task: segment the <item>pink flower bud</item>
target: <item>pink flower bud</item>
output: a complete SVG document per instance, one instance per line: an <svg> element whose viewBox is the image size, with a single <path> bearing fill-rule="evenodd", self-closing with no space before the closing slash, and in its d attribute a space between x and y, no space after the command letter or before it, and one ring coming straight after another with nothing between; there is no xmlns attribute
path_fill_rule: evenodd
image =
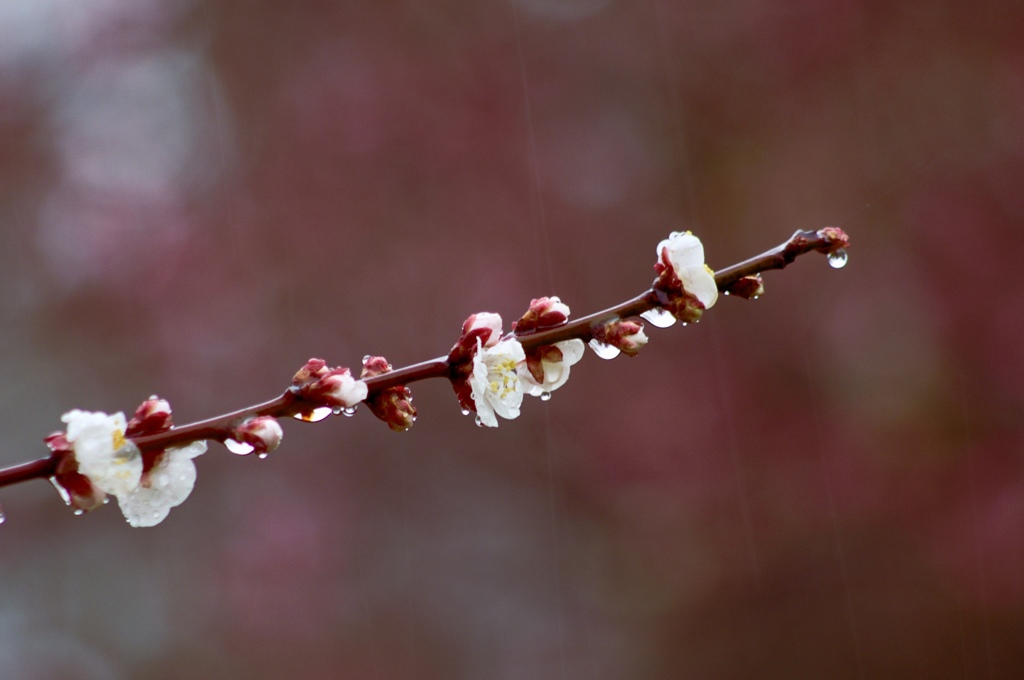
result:
<svg viewBox="0 0 1024 680"><path fill-rule="evenodd" d="M344 367L329 369L322 359L310 359L303 368L296 373L293 379L293 389L302 400L321 406L333 408L348 408L354 406L365 399L368 391L365 381L354 379L349 369Z"/></svg>
<svg viewBox="0 0 1024 680"><path fill-rule="evenodd" d="M349 408L365 400L368 390L366 383L361 380L354 379L349 369L335 369L317 383L318 392L325 403L333 407Z"/></svg>
<svg viewBox="0 0 1024 680"><path fill-rule="evenodd" d="M327 372L326 361L316 358L310 358L307 362L294 376L292 380L293 385L301 385L323 376Z"/></svg>
<svg viewBox="0 0 1024 680"><path fill-rule="evenodd" d="M258 416L245 421L233 430L231 438L241 444L251 446L254 453L263 454L275 450L280 444L283 437L283 430L277 419L271 416Z"/></svg>
<svg viewBox="0 0 1024 680"><path fill-rule="evenodd" d="M598 342L615 347L628 356L636 356L647 343L648 339L644 332L644 325L639 319L633 317L625 319L615 319L592 327L592 338Z"/></svg>
<svg viewBox="0 0 1024 680"><path fill-rule="evenodd" d="M471 315L464 323L462 333L464 337L476 331L484 331L476 334L479 336L484 347L490 347L496 344L502 335L502 321L501 316L495 313L486 312L482 312Z"/></svg>
<svg viewBox="0 0 1024 680"><path fill-rule="evenodd" d="M636 356L643 347L648 343L648 339L644 331L642 323L630 322L623 322L622 326L623 332L616 345L623 353L629 356ZM626 332L630 328L635 328L636 330L632 332Z"/></svg>
<svg viewBox="0 0 1024 680"><path fill-rule="evenodd" d="M412 403L411 392L403 385L395 386L370 394L366 399L366 404L373 414L386 423L392 430L402 432L407 431L416 419L417 412ZM382 356L376 356L368 355L363 358L363 367L360 377L364 379L378 376L392 371L392 365Z"/></svg>
<svg viewBox="0 0 1024 680"><path fill-rule="evenodd" d="M172 426L171 406L168 401L153 395L139 406L134 415L127 425L125 435L129 437L141 436L153 434L167 430Z"/></svg>
<svg viewBox="0 0 1024 680"><path fill-rule="evenodd" d="M830 252L835 250L848 248L850 244L849 236L840 228L836 227L824 227L818 231L820 236L828 240L829 244L828 247Z"/></svg>
<svg viewBox="0 0 1024 680"><path fill-rule="evenodd" d="M552 297L544 297L532 300L529 309L522 318L513 324L513 328L517 333L522 334L561 325L566 322L570 313L570 308L556 296Z"/></svg>
<svg viewBox="0 0 1024 680"><path fill-rule="evenodd" d="M817 232L820 237L826 240L826 245L817 249L825 253L828 258L829 265L834 268L841 268L846 265L848 258L846 250L850 243L848 235L841 229L837 227L826 227L821 229Z"/></svg>
<svg viewBox="0 0 1024 680"><path fill-rule="evenodd" d="M754 275L746 276L741 278L729 285L725 292L728 295L739 297L746 299L755 299L764 294L764 283L759 273Z"/></svg>
<svg viewBox="0 0 1024 680"><path fill-rule="evenodd" d="M391 371L393 366L382 356L374 356L368 355L363 358L363 368L360 375L361 379L378 376Z"/></svg>
<svg viewBox="0 0 1024 680"><path fill-rule="evenodd" d="M417 412L412 403L411 393L406 386L395 386L370 395L367 400L367 405L373 414L384 422L394 431L403 432L408 430L416 420Z"/></svg>
<svg viewBox="0 0 1024 680"><path fill-rule="evenodd" d="M61 463L67 455L73 454L73 446L69 441L65 432L58 431L51 434L44 439L44 441L50 450L55 454L61 454Z"/></svg>

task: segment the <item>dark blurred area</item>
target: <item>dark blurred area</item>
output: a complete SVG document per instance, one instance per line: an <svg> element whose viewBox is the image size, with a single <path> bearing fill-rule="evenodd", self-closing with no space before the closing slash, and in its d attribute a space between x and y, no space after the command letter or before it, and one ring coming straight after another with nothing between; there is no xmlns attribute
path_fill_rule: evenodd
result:
<svg viewBox="0 0 1024 680"><path fill-rule="evenodd" d="M412 386L421 417L410 433L394 434L365 411L317 424L285 423L285 444L265 461L236 457L217 445L197 461L200 477L191 498L154 529L129 529L116 507L75 518L44 481L0 492L9 519L0 529L0 678L229 678L331 679L1019 678L1024 674L1024 353L1024 300L1014 278L1024 247L1024 3L981 2L564 0L318 2L5 0L0 3L0 386L0 466L45 455L42 441L69 408L130 412L152 392L170 400L180 424L274 397L309 356L352 367L368 352L404 365L446 353L469 313L494 310L511 323L539 295L559 295L579 316L639 294L653 279L654 246L672 230L692 229L703 240L711 267L725 267L784 241L794 230L840 225L852 236L849 265L836 272L814 253L766 279L767 294L756 302L722 298L699 326L647 329L652 343L636 359L586 357L548 404L528 397L521 418L484 432L462 415L449 385L437 380Z"/></svg>

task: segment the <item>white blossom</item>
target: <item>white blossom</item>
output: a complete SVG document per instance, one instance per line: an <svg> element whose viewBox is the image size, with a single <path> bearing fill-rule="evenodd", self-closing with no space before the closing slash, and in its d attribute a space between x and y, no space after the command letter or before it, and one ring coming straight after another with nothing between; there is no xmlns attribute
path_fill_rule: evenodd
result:
<svg viewBox="0 0 1024 680"><path fill-rule="evenodd" d="M473 360L473 373L468 379L480 424L490 427L498 427L496 415L506 419L513 419L519 417L523 394L523 388L517 370L518 365L525 360L525 353L521 344L513 338L500 341L491 347L485 347L478 337L476 354Z"/></svg>
<svg viewBox="0 0 1024 680"><path fill-rule="evenodd" d="M585 345L581 339L572 339L556 343L550 348L557 348L562 358L553 358L549 348L540 355L539 360L541 369L543 373L543 381L538 381L529 368L527 363L519 364L519 376L524 385L524 393L534 396L540 396L553 391L565 384L569 377L570 367L578 362L585 353Z"/></svg>
<svg viewBox="0 0 1024 680"><path fill-rule="evenodd" d="M160 523L168 514L172 508L184 502L191 492L196 480L196 468L192 459L206 451L207 445L205 441L197 441L182 447L169 448L159 457L158 461L136 488L127 493L118 495L118 501L122 512L129 524L134 527L148 527Z"/></svg>
<svg viewBox="0 0 1024 680"><path fill-rule="evenodd" d="M61 420L67 424L67 440L72 445L79 472L90 480L95 487L107 493L119 496L130 492L138 486L142 475L143 463L139 449L125 438L126 420L124 414L120 412L111 415L101 412L92 412L75 409L64 414Z"/></svg>
<svg viewBox="0 0 1024 680"><path fill-rule="evenodd" d="M108 414L75 409L64 414L61 420L67 424L66 438L73 450L79 473L83 475L97 488L116 497L125 517L132 526L153 526L164 519L172 507L179 505L189 496L196 479L196 470L192 459L206 451L206 441L194 442L186 446L168 449L159 455L153 468L144 473L142 456L137 446L125 438L126 420L123 413Z"/></svg>
<svg viewBox="0 0 1024 680"><path fill-rule="evenodd" d="M690 232L673 232L669 237L658 244L656 251L660 261L664 250L676 275L682 283L684 290L694 296L703 304L705 309L710 309L718 299L718 289L714 277L714 273L705 263L703 246L700 240Z"/></svg>

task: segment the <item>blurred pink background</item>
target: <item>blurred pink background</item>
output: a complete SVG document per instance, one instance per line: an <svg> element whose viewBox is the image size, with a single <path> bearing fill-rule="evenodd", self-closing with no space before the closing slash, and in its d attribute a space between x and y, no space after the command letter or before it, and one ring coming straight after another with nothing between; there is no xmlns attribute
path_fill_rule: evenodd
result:
<svg viewBox="0 0 1024 680"><path fill-rule="evenodd" d="M1024 675L1024 354L1024 300L1015 279L1024 250L1024 4L991 2L505 0L490 2L361 1L308 3L79 0L3 0L0 16L0 465L45 455L42 441L69 408L130 412L152 392L170 400L181 423L274 397L309 356L351 366L370 352L402 365L445 354L469 313L488 310L515 320L534 296L558 295L581 315L641 293L653 278L654 246L672 230L693 229L717 269L776 245L796 230L841 225L853 238L848 267L835 272L816 254L766 278L767 295L755 302L723 298L698 327L648 330L652 343L636 360L586 358L548 404L529 398L521 418L485 432L462 416L449 386L437 380L412 387L421 418L409 434L393 434L367 412L314 425L287 422L284 446L266 461L233 456L216 444L201 459L194 495L156 529L129 529L114 506L78 519L43 481L1 490L8 520L0 529L0 678L342 678L361 679L1004 678Z"/></svg>

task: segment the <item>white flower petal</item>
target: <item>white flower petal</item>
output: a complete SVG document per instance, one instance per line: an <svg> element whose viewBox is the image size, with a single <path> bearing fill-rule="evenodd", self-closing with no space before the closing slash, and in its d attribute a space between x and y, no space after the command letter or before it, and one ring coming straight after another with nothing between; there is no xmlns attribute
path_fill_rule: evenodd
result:
<svg viewBox="0 0 1024 680"><path fill-rule="evenodd" d="M704 305L705 309L710 309L717 301L719 292L715 281L713 272L705 265L684 268L679 277L686 291L693 295Z"/></svg>
<svg viewBox="0 0 1024 680"><path fill-rule="evenodd" d="M542 359L541 366L544 373L544 383L538 383L526 365L522 364L519 369L519 375L524 384L524 391L531 396L542 396L545 392L550 393L565 384L569 377L570 367L578 362L584 354L586 345L579 338L555 343L555 345L562 353L562 360L553 362Z"/></svg>
<svg viewBox="0 0 1024 680"><path fill-rule="evenodd" d="M72 445L80 473L87 477L96 487L105 492L116 495L127 493L137 487L141 477L143 464L139 450L135 445L124 439L126 420L124 414L119 412L109 416L102 412L89 412L76 409L64 414L61 420L67 424L67 439Z"/></svg>
<svg viewBox="0 0 1024 680"><path fill-rule="evenodd" d="M657 254L660 259L663 248L667 248L670 262L677 271L685 267L704 264L704 250L701 241L690 232L673 232L668 238L660 242L657 248Z"/></svg>
<svg viewBox="0 0 1024 680"><path fill-rule="evenodd" d="M134 527L145 527L157 525L167 516L171 508L181 504L190 494L196 481L197 473L192 459L206 451L207 445L205 441L198 441L183 447L167 449L159 461L148 474L146 485L140 485L134 490L126 494L118 496L119 505L127 521Z"/></svg>
<svg viewBox="0 0 1024 680"><path fill-rule="evenodd" d="M718 299L718 291L713 272L705 265L703 245L700 240L690 232L673 232L668 239L661 241L657 248L659 260L664 249L669 261L686 291L695 296L709 310Z"/></svg>
<svg viewBox="0 0 1024 680"><path fill-rule="evenodd" d="M365 400L368 394L368 387L365 381L355 379L347 368L344 372L331 375L322 380L323 385L327 388L325 395L335 405L339 405L343 407L352 407Z"/></svg>
<svg viewBox="0 0 1024 680"><path fill-rule="evenodd" d="M567 317L570 315L570 308L566 304L562 302L558 296L553 296L549 298L549 307L548 312L557 312L562 314Z"/></svg>
<svg viewBox="0 0 1024 680"><path fill-rule="evenodd" d="M563 361L569 366L576 365L585 354L585 343L580 339L570 339L570 340L559 342L555 346L559 348L563 355Z"/></svg>

